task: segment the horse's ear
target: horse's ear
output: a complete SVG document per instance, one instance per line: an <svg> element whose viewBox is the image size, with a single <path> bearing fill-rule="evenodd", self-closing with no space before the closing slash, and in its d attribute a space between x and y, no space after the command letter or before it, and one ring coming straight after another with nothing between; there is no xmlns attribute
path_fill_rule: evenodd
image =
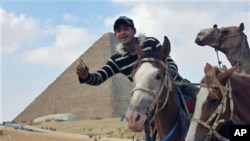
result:
<svg viewBox="0 0 250 141"><path fill-rule="evenodd" d="M243 31L244 29L244 23L241 23L239 26L240 31Z"/></svg>
<svg viewBox="0 0 250 141"><path fill-rule="evenodd" d="M204 68L205 75L212 67L212 65L208 63L207 62Z"/></svg>
<svg viewBox="0 0 250 141"><path fill-rule="evenodd" d="M224 83L225 84L230 76L233 74L236 69L237 69L238 65L235 65L229 69L224 71L224 72L219 74L218 76L218 80L223 84Z"/></svg>
<svg viewBox="0 0 250 141"><path fill-rule="evenodd" d="M138 43L134 46L136 46L136 52L139 57L141 57L144 53L143 49L140 47L139 43Z"/></svg>
<svg viewBox="0 0 250 141"><path fill-rule="evenodd" d="M164 40L163 45L160 50L160 58L161 60L165 60L166 58L167 57L168 57L171 50L171 45L169 40L167 36L164 36Z"/></svg>

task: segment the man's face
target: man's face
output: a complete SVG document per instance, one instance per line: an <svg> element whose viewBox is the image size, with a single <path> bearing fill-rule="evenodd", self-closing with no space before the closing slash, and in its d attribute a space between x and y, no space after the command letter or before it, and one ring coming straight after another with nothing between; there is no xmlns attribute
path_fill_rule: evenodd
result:
<svg viewBox="0 0 250 141"><path fill-rule="evenodd" d="M123 45L130 44L133 40L135 33L136 33L134 28L132 28L126 24L120 24L115 30L115 36Z"/></svg>

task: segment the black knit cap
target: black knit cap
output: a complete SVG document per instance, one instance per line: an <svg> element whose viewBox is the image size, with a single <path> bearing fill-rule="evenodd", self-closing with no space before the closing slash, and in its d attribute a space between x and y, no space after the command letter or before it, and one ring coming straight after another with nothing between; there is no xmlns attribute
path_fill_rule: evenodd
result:
<svg viewBox="0 0 250 141"><path fill-rule="evenodd" d="M118 25L121 25L119 24L124 23L133 28L134 28L134 25L133 20L125 16L120 16L115 22L113 28L114 28L114 32L118 27Z"/></svg>

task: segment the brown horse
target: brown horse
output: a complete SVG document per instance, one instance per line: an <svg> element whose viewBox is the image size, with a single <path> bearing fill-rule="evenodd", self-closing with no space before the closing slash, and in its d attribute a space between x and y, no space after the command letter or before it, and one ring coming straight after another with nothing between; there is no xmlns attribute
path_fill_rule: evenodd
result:
<svg viewBox="0 0 250 141"><path fill-rule="evenodd" d="M207 28L200 31L197 36L195 41L198 45L203 46L207 45L211 47L215 48L216 52L218 50L225 54L227 58L232 66L238 63L241 65L237 68L236 73L243 73L250 74L250 51L247 39L247 36L243 33L244 28L244 24L242 23L238 26L231 26L227 27L217 28L217 24L216 26L215 24L213 28Z"/></svg>
<svg viewBox="0 0 250 141"><path fill-rule="evenodd" d="M213 138L220 140L228 140L217 132L222 125L229 121L235 124L250 124L250 108L249 110L250 102L249 98L250 94L250 77L243 76L233 72L237 69L237 64L229 69L222 70L217 67L213 67L207 63L204 69L205 73L205 77L202 79L201 84L202 84L200 90L197 95L197 99L195 107L195 111L192 118L187 136L185 141L199 141L210 140ZM225 132L229 132L229 130Z"/></svg>
<svg viewBox="0 0 250 141"><path fill-rule="evenodd" d="M132 91L132 96L131 100L130 105L126 114L126 119L129 128L133 131L139 132L149 127L150 121L154 120L157 128L158 134L161 140L177 141L181 141L185 138L189 122L185 114L182 109L180 97L178 93L175 93L175 85L172 80L171 74L165 59L169 55L170 49L170 43L167 37L165 37L163 45L161 48L151 52L145 52L139 47L137 47L137 54L139 55L139 59L134 69L133 74L133 78L135 83L135 87Z"/></svg>

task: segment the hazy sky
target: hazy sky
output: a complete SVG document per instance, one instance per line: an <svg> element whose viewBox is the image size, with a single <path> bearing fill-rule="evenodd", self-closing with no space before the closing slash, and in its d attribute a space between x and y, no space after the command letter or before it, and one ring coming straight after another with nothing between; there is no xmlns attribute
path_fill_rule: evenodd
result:
<svg viewBox="0 0 250 141"><path fill-rule="evenodd" d="M213 65L218 65L215 50L208 47L200 47L194 43L195 38L197 34L201 29L211 27L216 23L218 27L225 26L238 26L242 21L245 25L245 33L249 36L250 22L250 5L249 0L145 0L32 0L1 0L0 11L0 19L1 33L0 37L1 49L1 81L0 122L12 120L22 111L40 94L74 61L90 47L96 41L104 34L108 32L113 32L113 23L117 17L124 15L133 19L138 33L143 33L147 36L152 36L158 38L162 43L164 35L168 36L172 44L171 55L178 65L181 75L195 83L199 82L203 75L203 69L207 61ZM224 55L220 53L219 56L223 63L230 67L228 62Z"/></svg>

